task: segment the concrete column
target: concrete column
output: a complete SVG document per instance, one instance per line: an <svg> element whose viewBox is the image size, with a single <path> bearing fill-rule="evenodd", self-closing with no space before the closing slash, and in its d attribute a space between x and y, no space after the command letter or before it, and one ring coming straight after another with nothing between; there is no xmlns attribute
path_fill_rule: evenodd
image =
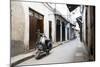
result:
<svg viewBox="0 0 100 67"><path fill-rule="evenodd" d="M25 27L24 32L25 30L24 37L24 45L25 47L24 48L26 53L29 49L29 12L28 8L30 8L25 4L27 3L23 3L24 12L25 16L24 14L25 18ZM26 10L26 8L27 8L27 9Z"/></svg>
<svg viewBox="0 0 100 67"><path fill-rule="evenodd" d="M88 36L88 40L87 38L88 42L88 49L90 47L91 39L91 32L90 21L91 23L90 18L90 8L89 6L87 10L88 11L87 15L88 13L87 17L88 21L87 19L88 31L88 35L87 33Z"/></svg>
<svg viewBox="0 0 100 67"><path fill-rule="evenodd" d="M84 7L84 10L82 19L83 21L82 20L83 24L83 41L85 44L86 40L86 7Z"/></svg>

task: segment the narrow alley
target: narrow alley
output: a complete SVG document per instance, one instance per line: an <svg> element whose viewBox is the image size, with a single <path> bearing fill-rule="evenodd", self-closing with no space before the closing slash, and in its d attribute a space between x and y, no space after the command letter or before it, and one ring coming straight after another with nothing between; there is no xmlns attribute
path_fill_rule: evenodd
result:
<svg viewBox="0 0 100 67"><path fill-rule="evenodd" d="M40 64L44 64L59 63L64 63L75 62L88 61L88 54L84 45L82 44L84 43L81 43L79 38L77 38L73 40L66 43L64 43L61 45L57 47L52 49L49 55L42 58L38 60L37 61L34 57L23 62L17 65L33 65L34 64L35 65Z"/></svg>
<svg viewBox="0 0 100 67"><path fill-rule="evenodd" d="M92 6L77 4L72 4L62 3L62 4L55 2L54 3L50 2L31 2L27 0L25 1L27 2L21 1L22 2L16 1L11 1L11 23L12 21L11 28L11 67L23 65L31 65L46 64L65 63L86 62L89 61L94 61L95 59L95 8L96 7ZM36 59L36 56L38 56L38 52L37 54L36 52L39 47L40 50L40 48L43 49L44 52L48 52L46 53L50 55L43 56L41 59ZM43 46L43 48L39 46L38 48L38 43L39 44L42 45L48 45L46 48ZM48 50L52 49L49 54ZM53 45L51 46L53 47L49 46L49 45Z"/></svg>

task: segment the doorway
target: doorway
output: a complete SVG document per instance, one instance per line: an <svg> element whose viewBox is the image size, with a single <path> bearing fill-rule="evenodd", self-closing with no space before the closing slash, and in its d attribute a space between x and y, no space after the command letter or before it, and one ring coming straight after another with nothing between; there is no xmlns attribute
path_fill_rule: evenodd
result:
<svg viewBox="0 0 100 67"><path fill-rule="evenodd" d="M67 28L67 40L69 40L69 28Z"/></svg>
<svg viewBox="0 0 100 67"><path fill-rule="evenodd" d="M36 46L36 42L38 38L38 33L37 33L39 29L41 34L42 33L45 31L43 29L44 25L43 27L44 23L43 25L44 16L41 14L37 12L30 8L29 9L29 49L34 49Z"/></svg>
<svg viewBox="0 0 100 67"><path fill-rule="evenodd" d="M60 41L60 20L57 19L56 24L56 40L57 42Z"/></svg>
<svg viewBox="0 0 100 67"><path fill-rule="evenodd" d="M62 41L65 41L65 24L66 23L62 22Z"/></svg>
<svg viewBox="0 0 100 67"><path fill-rule="evenodd" d="M52 21L49 21L49 37L52 42Z"/></svg>

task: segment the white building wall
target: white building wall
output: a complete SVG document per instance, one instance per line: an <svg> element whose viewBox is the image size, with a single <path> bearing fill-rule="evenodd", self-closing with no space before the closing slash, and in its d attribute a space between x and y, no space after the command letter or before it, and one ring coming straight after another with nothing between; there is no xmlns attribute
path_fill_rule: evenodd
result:
<svg viewBox="0 0 100 67"><path fill-rule="evenodd" d="M11 8L12 10L12 16L13 14L12 19L12 39L18 40L22 40L24 44L24 48L25 50L29 50L29 8L30 8L38 12L43 15L44 15L44 33L47 37L48 39L49 37L49 21L52 21L52 41L55 42L56 42L56 21L55 23L56 19L59 19L58 17L55 17L53 12L46 7L45 7L43 3L28 2L23 2L13 1L11 2L12 6ZM68 23L66 27L65 33L66 32L65 34L66 38L65 36L66 39L64 40L68 40L67 37L67 33L69 33L69 39L70 37L70 23ZM60 18L60 20L61 23L65 21L64 20ZM61 32L61 38L60 36L61 40L59 41L62 41L62 31ZM67 32L67 28L69 28L69 32ZM62 30L62 26L61 25L61 30Z"/></svg>
<svg viewBox="0 0 100 67"><path fill-rule="evenodd" d="M26 21L25 24L26 24L26 26L27 26L27 23L29 23L29 18L28 17L29 17L29 8L30 8L42 14L42 15L44 15L44 33L47 36L47 38L49 38L49 21L52 21L52 30L53 32L52 32L52 39L54 41L54 36L55 36L54 31L55 31L55 21L54 21L55 19L54 18L53 12L49 10L48 8L44 6L43 3L33 3L33 2L28 2L28 3L25 2L25 3L23 3L23 5L25 9L24 10L25 11L25 14L27 18L26 18ZM27 39L27 41L25 40L25 42L27 42L28 43L29 39L27 39L27 36L29 36L29 29L26 29L27 32L25 33L25 36L26 38L25 39ZM52 14L52 15L49 15L49 14ZM26 27L26 28L29 28L29 27ZM28 25L29 26L29 24ZM28 33L28 34L27 33ZM29 38L29 37L28 37ZM26 44L26 43L25 44Z"/></svg>
<svg viewBox="0 0 100 67"><path fill-rule="evenodd" d="M55 18L52 11L49 10L48 8L43 5L43 3L34 3L34 2L16 2L16 1L12 1L12 6L15 6L16 5L16 6L19 6L19 8L16 9L15 7L12 7L12 9L14 9L16 11L14 14L14 15L16 14L16 16L13 16L15 18L14 21L13 21L14 23L11 24L14 24L13 26L16 25L15 27L12 28L13 29L13 28L19 29L19 28L16 28L17 27L17 25L24 25L24 28L20 28L21 32L24 31L24 33L23 34L20 34L20 32L18 32L18 30L11 30L16 32L16 35L13 36L13 39L15 37L16 39L22 39L24 41L24 45L25 45L25 50L28 50L29 49L29 8L33 9L34 10L42 14L42 15L44 15L44 34L47 36L47 38L49 38L49 21L52 21L52 41L55 41ZM18 24L18 21L19 21L19 23L23 20L24 21L22 22L23 24ZM21 13L20 10L23 10ZM22 8L20 8L20 5ZM23 36L23 39L21 38ZM15 23L17 23L17 25ZM52 14L50 15L50 14ZM17 17L19 17L17 18ZM14 34L14 32L13 33ZM15 36L16 36L16 37ZM17 36L18 36L18 37ZM17 37L17 38L16 37ZM19 38L18 38L19 37Z"/></svg>
<svg viewBox="0 0 100 67"><path fill-rule="evenodd" d="M21 3L22 2L14 2L12 3L11 1L11 32L12 36L11 39L14 40L19 40L23 41L24 37L23 35L24 31L24 27L25 29L24 24L25 20L24 16L25 16L23 12L24 12L23 7Z"/></svg>
<svg viewBox="0 0 100 67"><path fill-rule="evenodd" d="M21 2L11 2L11 49L12 47L11 52L11 56L15 56L16 55L24 52L24 40L25 26L25 16L23 7Z"/></svg>
<svg viewBox="0 0 100 67"><path fill-rule="evenodd" d="M56 36L55 38L56 34L56 25L55 18L54 14L50 14L52 15L48 15L48 20L52 21L52 41L55 42L56 40Z"/></svg>

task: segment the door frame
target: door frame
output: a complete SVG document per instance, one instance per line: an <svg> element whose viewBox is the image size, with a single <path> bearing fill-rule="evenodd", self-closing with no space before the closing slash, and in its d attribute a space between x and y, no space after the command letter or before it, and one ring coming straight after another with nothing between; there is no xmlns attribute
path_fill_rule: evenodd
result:
<svg viewBox="0 0 100 67"><path fill-rule="evenodd" d="M37 21L32 20L35 22L33 23L37 22L36 23L35 25L39 25L38 22L40 20L40 16L42 16L43 18L42 20L43 24L42 23L43 27L43 33L44 31L44 19L44 15L43 15L40 13L36 11L31 8L29 8L29 13L31 10L33 14L33 18L35 18L34 14L36 14L34 13L38 14L38 16ZM30 14L29 17L29 50L31 50L30 47L31 47L30 44ZM32 48L32 49L36 48L36 43ZM37 41L37 36L36 38ZM36 29L38 29L37 27ZM37 33L35 34L37 35ZM36 42L36 41L35 40L35 42Z"/></svg>

